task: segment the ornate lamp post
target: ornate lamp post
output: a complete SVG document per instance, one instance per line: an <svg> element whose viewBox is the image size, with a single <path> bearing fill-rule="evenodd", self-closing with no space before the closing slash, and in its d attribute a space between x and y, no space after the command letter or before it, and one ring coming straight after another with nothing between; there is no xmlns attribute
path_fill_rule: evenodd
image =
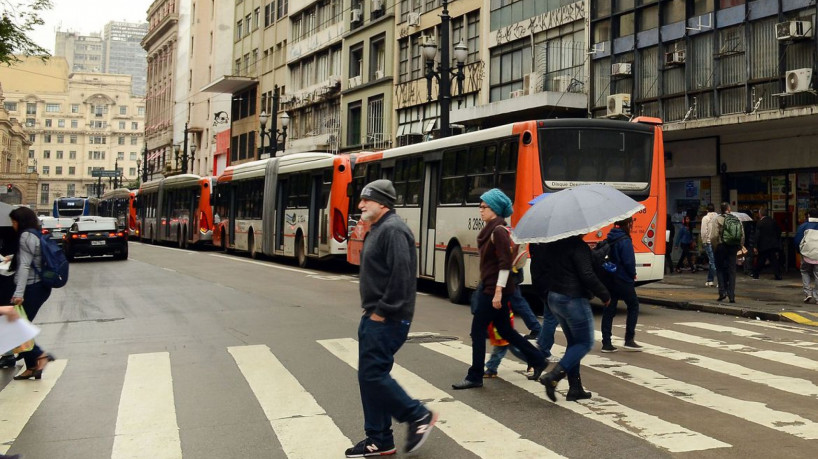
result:
<svg viewBox="0 0 818 459"><path fill-rule="evenodd" d="M282 129L278 131L275 113L276 113L278 103L278 87L274 93L273 111L273 115L269 117L264 110L259 116L260 124L261 153L260 157L265 157L264 142L265 136L270 140L271 148L270 157L275 157L278 149L278 139L281 138L282 146L282 153L286 144L287 128L289 124L289 116L285 111L280 118ZM272 123L269 130L265 129L267 122L272 118Z"/></svg>
<svg viewBox="0 0 818 459"><path fill-rule="evenodd" d="M434 68L434 59L438 51L437 46L433 39L428 39L424 45L422 51L426 60L427 100L432 101L432 79L436 79L439 87L438 96L440 115L440 131L441 137L447 137L451 135L450 122L451 90L451 78L457 79L459 93L463 93L463 82L465 78L463 71L464 65L468 55L468 48L462 41L454 46L454 52L457 63L456 71L450 68L449 48L450 44L449 30L450 18L448 10L448 0L442 0L440 35L441 45L440 50L441 58L436 72Z"/></svg>

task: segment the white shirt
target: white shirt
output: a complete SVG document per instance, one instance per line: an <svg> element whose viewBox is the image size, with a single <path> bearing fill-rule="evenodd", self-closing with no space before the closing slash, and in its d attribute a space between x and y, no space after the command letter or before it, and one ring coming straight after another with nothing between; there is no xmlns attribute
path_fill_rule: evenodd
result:
<svg viewBox="0 0 818 459"><path fill-rule="evenodd" d="M718 215L716 212L709 212L702 218L701 225L701 229L700 233L701 239L704 244L710 244L713 228L715 224L715 220Z"/></svg>

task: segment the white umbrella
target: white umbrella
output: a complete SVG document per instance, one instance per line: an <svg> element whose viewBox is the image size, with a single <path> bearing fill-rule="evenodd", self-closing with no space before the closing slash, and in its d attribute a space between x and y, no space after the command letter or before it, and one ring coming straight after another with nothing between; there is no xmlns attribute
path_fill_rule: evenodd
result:
<svg viewBox="0 0 818 459"><path fill-rule="evenodd" d="M730 212L730 213L738 218L738 219L743 222L752 221L754 220L747 214L742 212Z"/></svg>
<svg viewBox="0 0 818 459"><path fill-rule="evenodd" d="M522 217L513 231L512 236L516 243L546 243L578 235L583 235L629 217L645 207L618 190L609 186L600 184L588 184L565 189L538 200Z"/></svg>

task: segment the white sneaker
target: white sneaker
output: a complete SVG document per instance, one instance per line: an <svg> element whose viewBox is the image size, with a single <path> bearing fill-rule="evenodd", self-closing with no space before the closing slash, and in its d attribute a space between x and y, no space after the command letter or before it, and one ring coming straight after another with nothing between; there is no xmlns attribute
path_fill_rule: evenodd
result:
<svg viewBox="0 0 818 459"><path fill-rule="evenodd" d="M705 284L706 287L713 287L714 285L714 283L709 281L708 280Z"/></svg>
<svg viewBox="0 0 818 459"><path fill-rule="evenodd" d="M808 303L813 302L814 298L812 296L808 295L807 295L803 301L804 303Z"/></svg>

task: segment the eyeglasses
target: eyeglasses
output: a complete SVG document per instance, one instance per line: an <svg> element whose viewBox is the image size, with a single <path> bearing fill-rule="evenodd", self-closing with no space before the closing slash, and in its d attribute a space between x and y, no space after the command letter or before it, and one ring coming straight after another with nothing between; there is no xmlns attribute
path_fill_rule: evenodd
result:
<svg viewBox="0 0 818 459"><path fill-rule="evenodd" d="M488 209L489 207L489 206L484 204L480 204L479 207L481 209Z"/></svg>

